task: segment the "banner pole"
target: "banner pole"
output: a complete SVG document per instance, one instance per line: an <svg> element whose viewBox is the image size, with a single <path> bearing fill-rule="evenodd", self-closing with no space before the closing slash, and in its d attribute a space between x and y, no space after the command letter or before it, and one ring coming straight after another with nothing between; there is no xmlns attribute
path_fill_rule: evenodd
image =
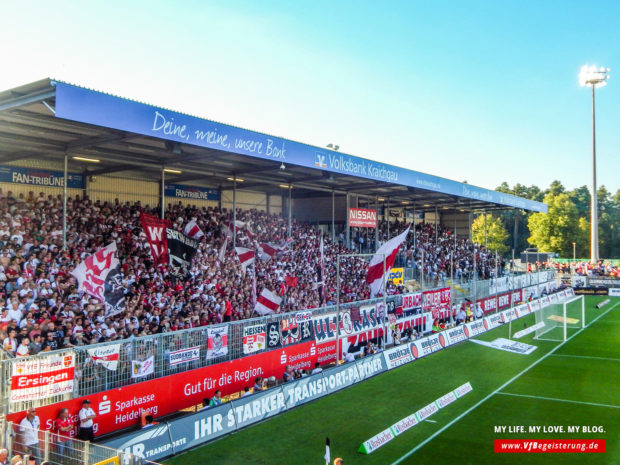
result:
<svg viewBox="0 0 620 465"><path fill-rule="evenodd" d="M337 308L336 331L336 365L338 365L339 359L339 334L340 312L340 260L341 256L340 253L337 257Z"/></svg>
<svg viewBox="0 0 620 465"><path fill-rule="evenodd" d="M383 338L384 342L383 347L385 351L387 344L387 281L389 277L387 274L386 260L386 256L387 255L383 254L383 274L384 278L383 285L384 289L383 296L383 322L384 330Z"/></svg>

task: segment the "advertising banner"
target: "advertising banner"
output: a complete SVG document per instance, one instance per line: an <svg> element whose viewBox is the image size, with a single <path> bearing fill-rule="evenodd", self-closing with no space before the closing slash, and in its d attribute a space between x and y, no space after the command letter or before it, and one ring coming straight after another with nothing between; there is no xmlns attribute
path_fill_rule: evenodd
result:
<svg viewBox="0 0 620 465"><path fill-rule="evenodd" d="M410 349L410 343L405 345L399 345L386 350L383 353L384 359L387 366L390 370L397 367L411 362L415 359L411 350Z"/></svg>
<svg viewBox="0 0 620 465"><path fill-rule="evenodd" d="M497 313L495 314L489 315L483 318L486 324L486 327L490 330L496 328L502 324L503 324L504 320L502 318L501 313Z"/></svg>
<svg viewBox="0 0 620 465"><path fill-rule="evenodd" d="M484 319L476 320L472 322L466 323L463 325L465 334L468 338L474 337L486 331L488 328L486 327Z"/></svg>
<svg viewBox="0 0 620 465"><path fill-rule="evenodd" d="M169 362L170 366L174 366L196 360L200 360L200 347L196 346L191 348L174 351L169 353Z"/></svg>
<svg viewBox="0 0 620 465"><path fill-rule="evenodd" d="M160 424L147 429L141 430L102 442L101 444L108 447L134 454L138 457L151 461L159 460L173 454L174 452L170 439L169 427L168 424Z"/></svg>
<svg viewBox="0 0 620 465"><path fill-rule="evenodd" d="M287 405L285 401L285 396L281 387L277 387L268 390L245 396L231 402L232 408L228 415L229 417L229 425L234 426L238 429L242 428L256 422L269 418L282 412L287 409ZM288 384L298 385L297 382ZM232 423L230 420L232 416Z"/></svg>
<svg viewBox="0 0 620 465"><path fill-rule="evenodd" d="M349 225L352 227L375 228L377 224L377 212L373 210L357 208L349 208Z"/></svg>
<svg viewBox="0 0 620 465"><path fill-rule="evenodd" d="M286 402L287 408L291 408L308 402L328 394L328 388L322 373L317 374L298 379L295 383L286 383L282 385L283 396Z"/></svg>
<svg viewBox="0 0 620 465"><path fill-rule="evenodd" d="M65 352L57 355L43 355L37 358L20 359L18 358L11 361L11 379L10 402L20 402L42 399L73 392L75 360L74 354Z"/></svg>
<svg viewBox="0 0 620 465"><path fill-rule="evenodd" d="M445 345L445 339L443 335L437 334L431 335L414 341L410 344L410 348L414 358L421 358L432 353L442 349Z"/></svg>
<svg viewBox="0 0 620 465"><path fill-rule="evenodd" d="M497 299L498 309L504 309L511 306L511 294L507 293L509 294L503 294L498 296Z"/></svg>
<svg viewBox="0 0 620 465"><path fill-rule="evenodd" d="M422 292L407 294L402 295L402 305L403 311L422 309Z"/></svg>
<svg viewBox="0 0 620 465"><path fill-rule="evenodd" d="M441 333L445 338L446 342L446 346L452 345L463 341L467 339L464 329L464 325L460 325L453 328L447 329Z"/></svg>
<svg viewBox="0 0 620 465"><path fill-rule="evenodd" d="M392 268L389 274L388 281L392 281L394 285L402 285L404 281L404 268Z"/></svg>
<svg viewBox="0 0 620 465"><path fill-rule="evenodd" d="M493 341L489 342L480 340L470 340L475 343L500 350L524 355L528 355L535 351L538 347L523 343L522 343L504 338L498 338Z"/></svg>
<svg viewBox="0 0 620 465"><path fill-rule="evenodd" d="M432 312L433 318L445 318L445 313L440 316L440 312L447 312L449 316L451 301L450 303L451 295L451 288L447 287L438 290L426 291L422 293L423 305L423 310Z"/></svg>
<svg viewBox="0 0 620 465"><path fill-rule="evenodd" d="M176 454L186 450L235 431L236 425L231 403L225 403L218 406L211 407L188 416L170 421L170 436L168 439ZM164 436L160 440L165 441ZM150 460L157 460L157 458L153 458Z"/></svg>
<svg viewBox="0 0 620 465"><path fill-rule="evenodd" d="M376 329L382 329L383 325L383 321L377 309L377 305L361 306L356 317L352 317L352 312L348 310L340 312L340 337L346 337ZM327 342L336 339L336 335L337 313L331 313L312 318L312 323L314 336L317 343Z"/></svg>

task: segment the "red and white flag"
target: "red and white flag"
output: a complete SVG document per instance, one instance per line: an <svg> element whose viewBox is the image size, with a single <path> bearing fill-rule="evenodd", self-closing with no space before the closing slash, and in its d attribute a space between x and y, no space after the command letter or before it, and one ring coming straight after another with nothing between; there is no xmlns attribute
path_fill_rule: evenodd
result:
<svg viewBox="0 0 620 465"><path fill-rule="evenodd" d="M259 244L258 249L258 255L260 259L267 262L280 250L278 246L272 244L264 243L263 244Z"/></svg>
<svg viewBox="0 0 620 465"><path fill-rule="evenodd" d="M251 249L240 247L234 247L241 264L242 270L245 273L248 265L255 263L255 252Z"/></svg>
<svg viewBox="0 0 620 465"><path fill-rule="evenodd" d="M119 344L106 345L106 346L90 348L87 349L88 354L92 359L95 364L99 364L111 371L116 371L118 364L121 345Z"/></svg>
<svg viewBox="0 0 620 465"><path fill-rule="evenodd" d="M257 301L255 308L256 313L262 316L275 313L279 309L282 298L276 294L265 288L261 293Z"/></svg>
<svg viewBox="0 0 620 465"><path fill-rule="evenodd" d="M253 241L254 240L256 236L254 232L251 228L251 226L249 222L245 224L245 230L246 234L251 241Z"/></svg>
<svg viewBox="0 0 620 465"><path fill-rule="evenodd" d="M223 233L227 236L232 237L233 235L233 231L232 222L225 222L222 229ZM236 233L238 233L244 228L246 223L238 220L236 221L235 222L235 229Z"/></svg>
<svg viewBox="0 0 620 465"><path fill-rule="evenodd" d="M152 255L155 266L160 265L167 266L169 261L166 228L169 227L169 222L148 214L142 212L140 218L144 232L150 245Z"/></svg>
<svg viewBox="0 0 620 465"><path fill-rule="evenodd" d="M383 288L387 277L394 263L398 251L410 230L410 225L406 231L388 241L380 247L372 258L370 262L366 279L366 283L370 285L371 293L371 297L377 295ZM385 258L385 271L384 268L384 256Z"/></svg>
<svg viewBox="0 0 620 465"><path fill-rule="evenodd" d="M124 289L120 269L120 262L117 255L117 251L116 242L112 242L104 248L99 250L95 253L87 258L74 268L71 274L77 279L79 288L86 293L96 298L100 301L105 304L105 316L110 316L125 310L125 304Z"/></svg>
<svg viewBox="0 0 620 465"><path fill-rule="evenodd" d="M204 238L204 233L199 227L194 219L191 219L187 224L184 231L184 234L189 237L196 240L200 240L203 236Z"/></svg>

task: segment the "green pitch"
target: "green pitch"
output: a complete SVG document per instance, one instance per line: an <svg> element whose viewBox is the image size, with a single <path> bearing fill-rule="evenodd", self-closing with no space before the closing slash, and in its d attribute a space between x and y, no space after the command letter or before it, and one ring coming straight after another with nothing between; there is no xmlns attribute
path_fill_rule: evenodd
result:
<svg viewBox="0 0 620 465"><path fill-rule="evenodd" d="M434 464L620 464L620 299L615 299L598 311L595 307L602 297L586 297L586 329L571 334L565 343L532 340L532 334L518 340L539 347L531 355L520 355L485 347L467 341L381 375L355 386L171 459L167 464L263 464L267 465L324 464L324 442L327 435L331 440L331 458L343 457L347 465ZM362 455L356 452L362 442L467 381L471 382L473 391L419 424L369 455ZM605 439L607 452L602 454L494 454L494 439L529 439ZM563 426L565 430L572 425L604 427L604 433L495 433L496 426L548 426ZM505 325L478 337L485 340L508 336L509 326ZM534 315L530 315L513 323L512 332L535 323Z"/></svg>

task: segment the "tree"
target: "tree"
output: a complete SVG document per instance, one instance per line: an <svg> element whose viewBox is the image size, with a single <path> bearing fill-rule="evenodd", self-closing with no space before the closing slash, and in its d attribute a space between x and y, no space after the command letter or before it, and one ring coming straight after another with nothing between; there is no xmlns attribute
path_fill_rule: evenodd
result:
<svg viewBox="0 0 620 465"><path fill-rule="evenodd" d="M472 223L472 237L475 242L485 245L485 237L488 251L496 251L500 254L506 253L510 248L506 242L509 236L507 231L501 219L500 218L496 218L491 214L479 215ZM485 217L486 219L486 235L485 232Z"/></svg>
<svg viewBox="0 0 620 465"><path fill-rule="evenodd" d="M572 243L576 242L583 248L583 232L580 228L580 223L577 208L566 193L554 194L550 192L542 199L548 206L548 213L533 213L528 220L530 235L528 242L536 247L542 252L558 253L564 257L572 257Z"/></svg>

